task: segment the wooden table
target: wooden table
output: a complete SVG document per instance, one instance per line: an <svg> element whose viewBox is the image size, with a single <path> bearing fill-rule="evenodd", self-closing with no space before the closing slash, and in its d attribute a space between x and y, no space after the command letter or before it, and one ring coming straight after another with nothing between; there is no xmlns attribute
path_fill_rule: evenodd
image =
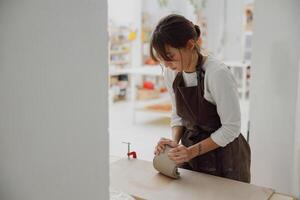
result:
<svg viewBox="0 0 300 200"><path fill-rule="evenodd" d="M179 169L181 177L178 181L164 176L158 173L152 166L152 162L136 159L118 159L116 157L111 158L110 173L110 186L114 188L130 194L138 199L149 199L164 200L169 199L176 200L180 200L184 199L189 200L197 199L213 200L217 199L228 200L259 200L257 199L266 200L270 199L273 200L294 200L293 197L275 193L273 189L253 185L218 177L183 169Z"/></svg>

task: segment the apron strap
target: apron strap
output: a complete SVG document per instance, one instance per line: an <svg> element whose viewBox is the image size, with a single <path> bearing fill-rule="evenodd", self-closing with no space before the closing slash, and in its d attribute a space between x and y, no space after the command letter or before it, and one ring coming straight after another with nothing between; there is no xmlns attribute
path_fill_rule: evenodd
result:
<svg viewBox="0 0 300 200"><path fill-rule="evenodd" d="M204 59L202 55L199 54L199 56L201 56L201 60L200 58L199 61L196 67L197 79L198 87L200 90L201 97L202 96L204 96L204 81L205 71L203 69Z"/></svg>

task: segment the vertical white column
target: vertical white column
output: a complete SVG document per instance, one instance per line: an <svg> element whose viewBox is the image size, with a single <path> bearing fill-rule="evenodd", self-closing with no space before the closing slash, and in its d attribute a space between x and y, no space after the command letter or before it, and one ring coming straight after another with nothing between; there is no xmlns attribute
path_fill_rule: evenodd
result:
<svg viewBox="0 0 300 200"><path fill-rule="evenodd" d="M299 20L300 16L300 1L296 0L289 0L285 1L275 0L256 0L254 6L253 52L250 112L251 127L250 137L250 141L252 152L252 183L267 186L275 189L279 192L292 193L293 183L293 179L299 181L299 174L292 170L294 165L299 167L299 158L295 158L295 148L299 149L299 143L295 144L295 139L300 139L296 131L299 126L299 122L296 117L297 99L299 88L299 76L300 28Z"/></svg>
<svg viewBox="0 0 300 200"><path fill-rule="evenodd" d="M242 40L243 18L243 10L244 2L242 1L230 0L225 0L227 1L226 6L226 21L224 40L224 55L223 59L226 60L236 60L241 61L242 59Z"/></svg>
<svg viewBox="0 0 300 200"><path fill-rule="evenodd" d="M133 43L133 50L132 55L133 53L132 62L133 67L142 67L142 43L141 39L142 29L142 1L140 0L133 0L133 8L135 8L131 11L133 16L134 16L133 19L134 24L132 25L136 28L137 32L137 37L135 41Z"/></svg>
<svg viewBox="0 0 300 200"><path fill-rule="evenodd" d="M292 188L292 193L296 195L299 199L300 197L300 70L298 70L298 90L297 95L298 93L297 101L297 105L295 111L296 111L295 130L294 149L294 156L293 161L294 161L293 165ZM300 69L300 59L299 60L299 68L297 69ZM300 57L300 53L299 52L299 57Z"/></svg>
<svg viewBox="0 0 300 200"><path fill-rule="evenodd" d="M17 1L3 0L0 4L0 115L0 199L9 200L66 200L70 199L75 200L89 199L93 200L108 199L108 110L107 85L108 81L107 46L107 1L55 0L35 1L37 0Z"/></svg>

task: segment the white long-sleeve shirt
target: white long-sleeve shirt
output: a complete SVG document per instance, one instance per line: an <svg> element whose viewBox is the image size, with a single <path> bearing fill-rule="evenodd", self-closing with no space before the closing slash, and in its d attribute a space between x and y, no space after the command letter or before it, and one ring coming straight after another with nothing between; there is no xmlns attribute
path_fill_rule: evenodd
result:
<svg viewBox="0 0 300 200"><path fill-rule="evenodd" d="M216 105L218 114L222 125L218 130L211 134L211 139L218 145L223 147L234 140L235 138L239 136L241 127L241 117L238 93L237 88L236 82L232 74L226 65L213 57L209 55L203 65L203 68L205 72L204 85L204 98L208 101L215 105ZM182 118L177 115L175 99L175 95L172 86L175 78L178 72L172 70L168 68L165 68L164 73L164 78L166 86L171 97L172 108L171 121L171 127L178 126L183 126ZM196 72L192 73L187 73L183 72L183 77L186 87L197 86L197 77Z"/></svg>

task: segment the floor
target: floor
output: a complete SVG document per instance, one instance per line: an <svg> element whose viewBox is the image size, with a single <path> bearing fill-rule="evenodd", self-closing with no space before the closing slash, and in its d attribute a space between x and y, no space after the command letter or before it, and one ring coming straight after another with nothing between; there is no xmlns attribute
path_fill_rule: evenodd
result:
<svg viewBox="0 0 300 200"><path fill-rule="evenodd" d="M138 159L149 160L149 161L153 159L153 154L154 148L156 144L161 137L171 138L171 129L169 125L169 119L154 113L135 112L136 123L133 123L133 114L132 104L129 102L119 102L111 104L109 111L109 115L110 123L109 127L110 141L110 155L114 156L123 157L127 157L127 145L122 142L131 142L131 151L136 151ZM249 100L241 100L240 102L242 118L242 132L246 139L248 119L249 119Z"/></svg>

